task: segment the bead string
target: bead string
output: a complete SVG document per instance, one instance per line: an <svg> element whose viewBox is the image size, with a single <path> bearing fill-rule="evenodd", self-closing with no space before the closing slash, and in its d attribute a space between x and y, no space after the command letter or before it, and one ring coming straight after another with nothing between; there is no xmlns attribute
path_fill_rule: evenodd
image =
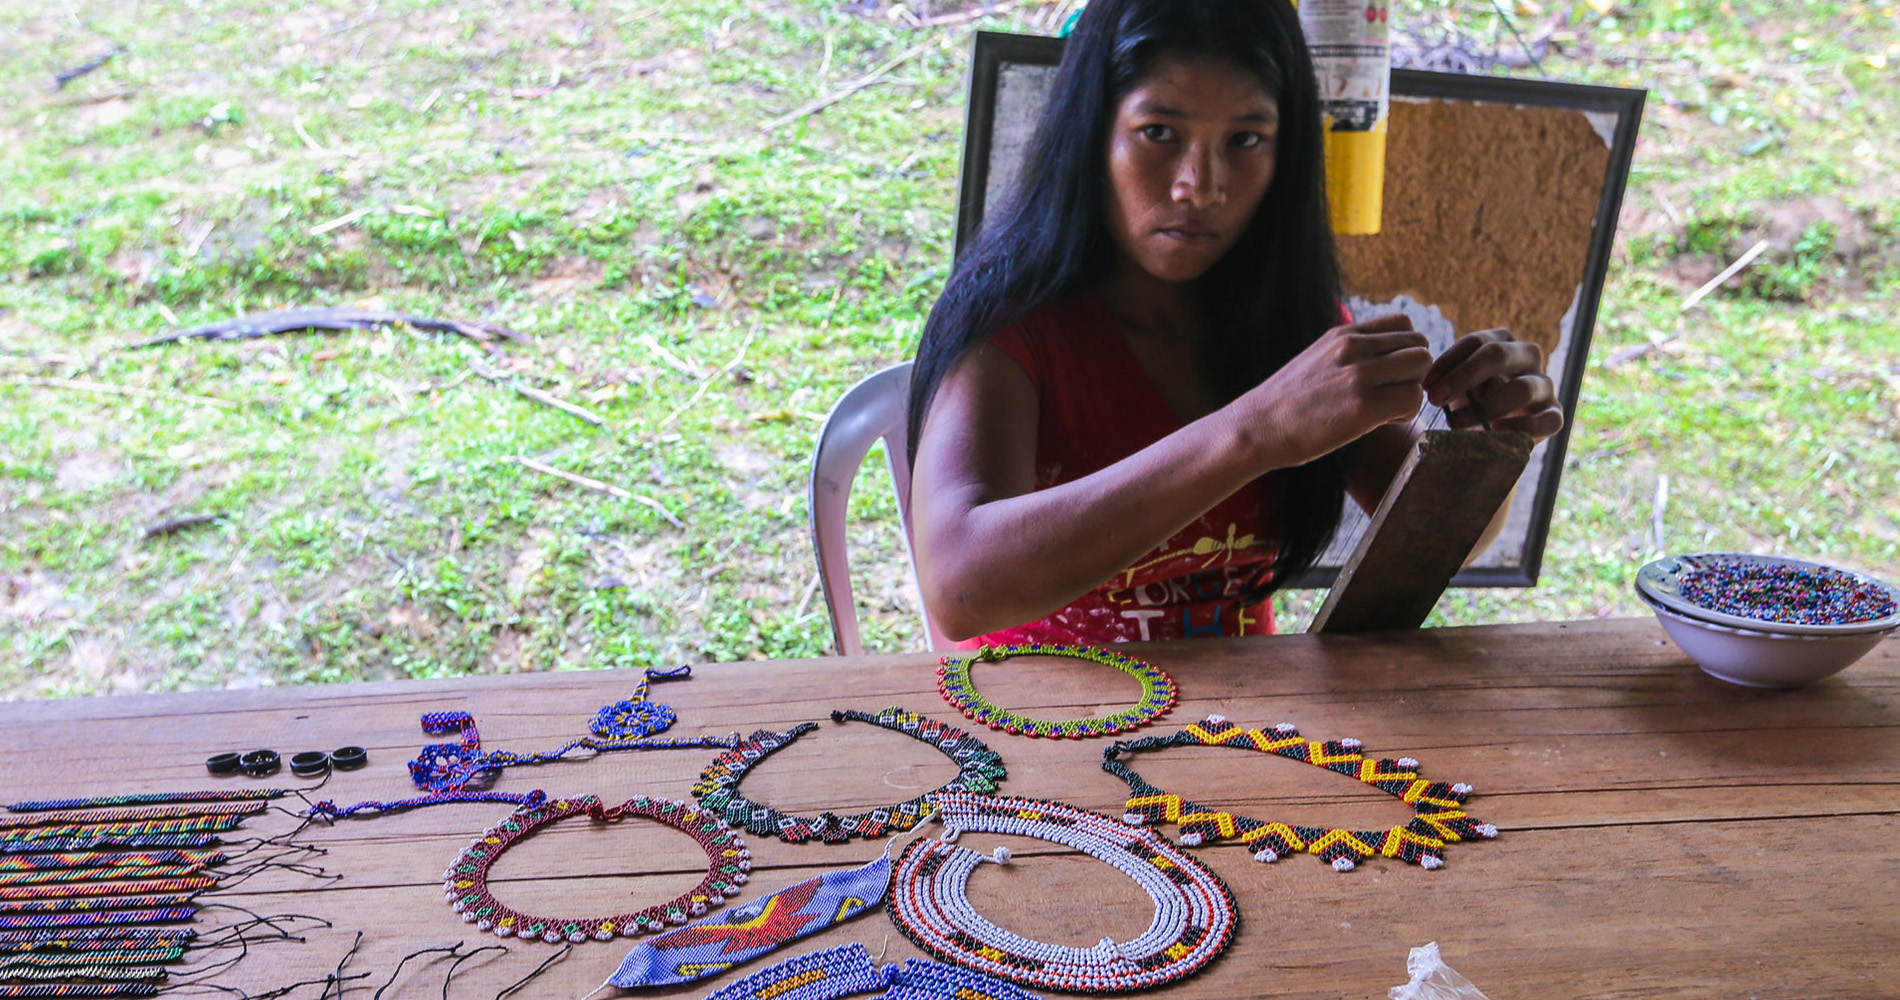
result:
<svg viewBox="0 0 1900 1000"><path fill-rule="evenodd" d="M1129 827L1110 818L1061 803L1025 798L948 794L935 797L946 832L943 840L925 838L912 842L899 858L888 906L894 922L918 947L939 958L1020 984L1084 993L1116 992L1147 988L1180 979L1202 968L1227 946L1236 925L1235 903L1225 884L1210 870L1152 830ZM1103 861L1134 880L1153 899L1157 912L1147 931L1123 944L1106 938L1091 948L1061 946L1020 937L981 917L967 897L967 881L979 862L1007 863L1010 855L1003 847L988 857L948 842L969 830L1033 837L1062 844Z"/></svg>
<svg viewBox="0 0 1900 1000"><path fill-rule="evenodd" d="M841 817L826 810L807 820L752 801L738 792L740 781L766 758L817 728L817 723L805 722L783 732L760 730L719 757L703 771L690 792L703 806L721 816L728 825L742 827L755 836L775 836L788 843L803 843L816 838L832 844L846 843L853 836L873 839L912 829L932 812L925 793L895 804ZM980 740L961 729L894 706L873 714L855 710L833 711L833 722L859 721L913 737L949 756L959 766L959 774L937 791L991 792L1007 774L999 756Z"/></svg>
<svg viewBox="0 0 1900 1000"><path fill-rule="evenodd" d="M740 891L751 868L749 850L716 817L684 803L641 796L611 808L605 808L597 796L551 800L544 806L515 812L473 840L444 875L444 896L464 921L504 938L512 936L554 943L612 939L616 934L628 936L654 931L698 917ZM496 900L487 886L491 864L510 846L553 823L574 816L585 816L600 824L631 816L647 817L691 835L708 856L708 872L696 887L665 903L605 918L549 919L523 913Z"/></svg>
<svg viewBox="0 0 1900 1000"><path fill-rule="evenodd" d="M1372 759L1362 755L1360 740L1308 741L1291 724L1283 723L1270 730L1247 730L1216 715L1169 736L1118 742L1104 749L1102 769L1128 783L1130 790L1124 822L1137 825L1170 822L1181 824L1181 842L1194 847L1204 842L1236 839L1247 846L1257 861L1270 862L1293 852L1313 853L1342 873L1375 856L1394 858L1432 870L1443 866L1443 845L1467 839L1497 837L1497 827L1477 822L1464 811L1471 785L1426 781L1417 775L1418 761L1412 758ZM1413 820L1381 831L1307 827L1258 820L1210 808L1158 789L1118 759L1120 755L1181 745L1234 747L1269 753L1340 773L1392 795L1413 806Z"/></svg>
<svg viewBox="0 0 1900 1000"><path fill-rule="evenodd" d="M193 905L157 909L0 916L0 930L34 930L46 928L96 927L134 924L163 923L191 920L197 909Z"/></svg>
<svg viewBox="0 0 1900 1000"><path fill-rule="evenodd" d="M945 699L968 718L991 729L1035 737L1064 738L1088 738L1131 731L1163 715L1176 704L1179 692L1171 676L1150 664L1118 652L1098 648L1036 643L1001 646L983 646L967 657L945 656L940 661L938 688ZM1132 708L1107 716L1064 721L1035 720L992 704L975 689L971 671L978 662L997 662L1023 655L1074 657L1118 669L1136 678L1142 686L1141 697Z"/></svg>
<svg viewBox="0 0 1900 1000"><path fill-rule="evenodd" d="M76 965L118 965L164 963L174 961L184 956L185 948L182 944L159 946L115 944L111 946L75 952L36 952L12 954L0 959L0 971L18 967L64 967Z"/></svg>
<svg viewBox="0 0 1900 1000"><path fill-rule="evenodd" d="M275 799L289 794L285 788L258 788L254 789L226 789L157 793L146 793L16 802L5 807L11 812L30 812L50 810L101 808L193 802L228 802Z"/></svg>

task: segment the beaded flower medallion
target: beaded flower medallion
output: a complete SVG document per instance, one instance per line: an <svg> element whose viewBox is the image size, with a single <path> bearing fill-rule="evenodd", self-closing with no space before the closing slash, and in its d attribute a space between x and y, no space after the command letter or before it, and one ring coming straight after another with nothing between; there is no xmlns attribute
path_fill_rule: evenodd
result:
<svg viewBox="0 0 1900 1000"><path fill-rule="evenodd" d="M928 792L895 804L841 817L827 811L806 819L751 801L738 792L739 782L764 759L818 727L808 721L783 732L759 731L716 759L703 772L690 792L705 808L757 836L776 836L788 843L805 843L815 838L837 845L853 837L876 838L909 830L931 814ZM999 756L976 737L956 727L892 706L873 715L855 710L833 711L833 722L862 721L911 736L949 756L959 767L958 775L935 792L991 792L1007 774Z"/></svg>
<svg viewBox="0 0 1900 1000"><path fill-rule="evenodd" d="M1179 823L1182 843L1193 847L1207 841L1240 840L1260 862L1271 862L1293 852L1313 853L1343 872L1374 856L1394 858L1432 870L1443 866L1443 845L1471 838L1495 838L1497 827L1479 822L1464 811L1471 785L1426 781L1417 775L1418 761L1412 758L1374 759L1363 756L1360 740L1308 741L1289 723L1266 730L1246 730L1220 716L1211 716L1170 736L1118 742L1104 750L1103 769L1128 783L1131 792L1124 821L1131 824ZM1383 831L1295 826L1258 820L1209 808L1157 788L1118 760L1122 754L1182 745L1235 747L1269 753L1347 775L1412 805L1414 819Z"/></svg>
<svg viewBox="0 0 1900 1000"><path fill-rule="evenodd" d="M743 842L713 815L685 803L641 796L614 807L605 807L597 796L551 800L542 805L515 812L476 838L444 874L444 896L465 921L504 938L512 936L554 943L612 939L616 934L631 936L685 923L735 895L748 878L751 857ZM695 888L668 902L607 918L553 919L524 914L496 900L488 888L489 870L496 859L510 846L554 822L582 814L600 823L634 815L649 818L691 835L708 855L708 873Z"/></svg>
<svg viewBox="0 0 1900 1000"><path fill-rule="evenodd" d="M1170 675L1150 664L1118 652L1096 648L1035 643L1004 646L983 646L968 657L945 656L940 662L938 687L945 699L967 717L994 730L1034 737L1085 738L1129 732L1165 714L1177 702L1178 690ZM1113 715L1064 721L1034 720L992 704L977 691L972 680L972 667L979 662L995 662L1021 655L1063 656L1082 659L1119 669L1141 682L1142 694L1135 706Z"/></svg>
<svg viewBox="0 0 1900 1000"><path fill-rule="evenodd" d="M1191 975L1217 956L1230 941L1238 918L1229 889L1212 871L1150 829L1130 827L1111 818L1061 803L1025 798L948 794L931 796L946 828L945 840L926 838L913 841L899 857L888 904L893 921L916 945L938 958L1019 984L1082 993L1120 992L1151 987ZM986 856L948 842L967 830L1027 836L1052 841L1089 854L1135 880L1153 899L1157 910L1148 930L1128 943L1106 939L1087 949L1029 940L1001 928L978 914L967 897L967 881L979 862L1009 860L1005 849Z"/></svg>

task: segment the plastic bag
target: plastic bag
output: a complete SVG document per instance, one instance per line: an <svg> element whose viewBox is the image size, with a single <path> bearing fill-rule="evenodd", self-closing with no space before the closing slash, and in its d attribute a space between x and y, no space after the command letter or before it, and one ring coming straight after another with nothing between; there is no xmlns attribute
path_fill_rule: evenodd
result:
<svg viewBox="0 0 1900 1000"><path fill-rule="evenodd" d="M1483 992L1442 960L1437 942L1433 941L1410 950L1407 961L1407 970L1411 977L1408 983L1393 987L1388 992L1389 1000L1489 1000Z"/></svg>

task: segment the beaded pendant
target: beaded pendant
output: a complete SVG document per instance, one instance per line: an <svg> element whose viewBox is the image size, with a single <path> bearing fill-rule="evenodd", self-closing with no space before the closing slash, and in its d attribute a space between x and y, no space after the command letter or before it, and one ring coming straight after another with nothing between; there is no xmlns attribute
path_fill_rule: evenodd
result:
<svg viewBox="0 0 1900 1000"><path fill-rule="evenodd" d="M783 732L758 731L705 768L690 792L703 806L721 816L727 823L759 836L775 836L788 843L803 843L816 838L832 844L846 843L851 837L878 838L909 830L930 815L929 792L895 804L842 817L827 811L805 819L752 801L740 794L737 787L747 774L762 761L818 727L808 721ZM959 766L959 774L937 792L990 792L1007 774L999 756L976 737L956 727L892 706L873 715L855 710L833 711L833 722L860 721L914 737L950 757Z"/></svg>
<svg viewBox="0 0 1900 1000"><path fill-rule="evenodd" d="M1025 798L952 794L933 796L946 831L944 840L925 838L912 842L899 858L888 905L893 921L920 948L941 959L1015 983L1070 992L1105 993L1151 988L1190 975L1215 958L1231 940L1238 917L1228 888L1213 872L1152 830L1128 826L1111 818L1065 804ZM1105 939L1089 949L1033 941L1003 929L978 914L967 896L967 880L981 861L1007 862L1007 851L985 856L948 842L968 830L1034 837L1062 844L1101 860L1136 881L1153 899L1157 912L1147 931L1127 943Z"/></svg>
<svg viewBox="0 0 1900 1000"><path fill-rule="evenodd" d="M543 806L517 811L477 837L444 874L444 896L463 920L498 936L540 940L550 943L610 940L616 935L631 936L683 924L738 893L751 868L750 855L744 844L713 815L681 802L641 796L609 809L592 795L579 798L550 800ZM523 913L498 901L487 888L490 866L508 847L551 824L575 816L584 816L601 823L629 816L644 816L691 835L708 857L708 872L696 887L668 902L605 918L544 918Z"/></svg>
<svg viewBox="0 0 1900 1000"><path fill-rule="evenodd" d="M938 688L945 699L967 717L994 730L1034 737L1065 738L1088 738L1131 731L1166 713L1178 700L1178 689L1170 676L1155 666L1118 652L1098 648L1035 643L1003 646L983 646L967 657L944 656L940 661ZM1029 718L992 704L977 691L972 680L972 668L976 663L1001 661L1019 655L1060 656L1082 659L1118 669L1136 678L1142 686L1141 697L1132 708L1107 716L1064 721L1049 721Z"/></svg>
<svg viewBox="0 0 1900 1000"><path fill-rule="evenodd" d="M1308 741L1289 723L1266 730L1247 730L1219 716L1211 716L1170 736L1119 742L1105 749L1102 769L1128 782L1131 792L1124 821L1132 824L1179 823L1182 843L1192 846L1211 841L1237 840L1246 845L1257 861L1270 862L1295 851L1315 854L1342 873L1377 855L1435 869L1443 866L1443 845L1468 839L1497 837L1497 827L1479 822L1464 812L1471 785L1426 781L1417 775L1418 761L1412 758L1374 759L1363 756L1360 740ZM1413 807L1413 820L1381 831L1296 826L1259 820L1211 809L1155 787L1117 758L1125 754L1182 745L1231 747L1269 753L1340 773L1395 796Z"/></svg>

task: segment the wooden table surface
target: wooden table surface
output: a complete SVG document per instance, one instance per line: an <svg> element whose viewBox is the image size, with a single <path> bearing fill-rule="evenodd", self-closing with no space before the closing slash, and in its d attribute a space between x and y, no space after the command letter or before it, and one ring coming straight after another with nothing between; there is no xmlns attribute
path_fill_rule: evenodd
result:
<svg viewBox="0 0 1900 1000"><path fill-rule="evenodd" d="M1369 756L1418 757L1423 777L1474 784L1470 812L1502 829L1499 839L1449 845L1436 872L1379 858L1343 874L1308 854L1260 865L1236 844L1196 850L1230 885L1242 911L1238 934L1222 958L1166 991L1178 997L1372 997L1404 981L1407 950L1435 939L1448 962L1496 1000L1561 997L1867 997L1900 995L1900 640L1889 640L1849 671L1800 691L1763 693L1704 677L1648 619L1431 630L1373 637L1295 636L1128 647L1174 674L1183 700L1151 733L1167 733L1214 712L1253 728L1291 721L1309 738L1359 737ZM201 762L224 749L369 747L370 767L332 777L320 795L344 803L411 793L404 764L424 741L418 715L443 709L473 712L488 749L546 750L581 735L596 708L632 690L628 672L569 673L0 704L8 748L0 800L218 787ZM299 942L264 942L210 982L257 991L325 975L363 932L347 996L369 998L406 953L428 946L505 944L458 967L447 996L490 998L559 949L476 933L443 903L440 874L473 835L508 811L507 805L455 804L305 830L333 881L278 870L204 897L264 914L303 913L334 922ZM689 680L655 684L652 697L678 709L680 736L822 723L744 782L746 794L799 814L867 808L910 797L955 773L937 752L884 729L827 721L830 709L901 707L960 722L936 692L932 655L700 665ZM497 865L496 895L527 912L584 917L635 909L690 889L704 870L703 855L686 837L644 821L601 831L563 823L509 851ZM991 920L1032 938L1079 945L1138 935L1153 914L1147 895L1100 863L1041 842L970 833L959 843L983 850L1007 842L1018 856L1009 866L980 865L971 898ZM1369 787L1289 760L1214 748L1175 748L1138 761L1154 784L1246 815L1312 825L1380 827L1407 819L1410 809ZM681 799L716 750L623 753L505 772L496 787L621 800L641 793ZM995 701L1036 716L1072 718L1131 703L1135 682L1087 662L1043 659L982 666L976 680ZM1005 793L1052 798L1119 816L1125 785L1098 768L1103 741L1052 741L985 732L1009 768ZM747 836L757 865L741 902L832 867L868 862L885 844L797 845ZM577 998L604 980L629 943L582 943L519 996ZM788 955L859 940L889 963L919 952L874 911L743 968L747 973ZM451 959L427 954L409 962L384 997L440 997ZM296 820L278 813L248 821L234 837L287 833ZM732 974L655 995L697 997L738 976ZM235 909L202 912L200 930L242 918ZM287 772L262 784L299 785Z"/></svg>

